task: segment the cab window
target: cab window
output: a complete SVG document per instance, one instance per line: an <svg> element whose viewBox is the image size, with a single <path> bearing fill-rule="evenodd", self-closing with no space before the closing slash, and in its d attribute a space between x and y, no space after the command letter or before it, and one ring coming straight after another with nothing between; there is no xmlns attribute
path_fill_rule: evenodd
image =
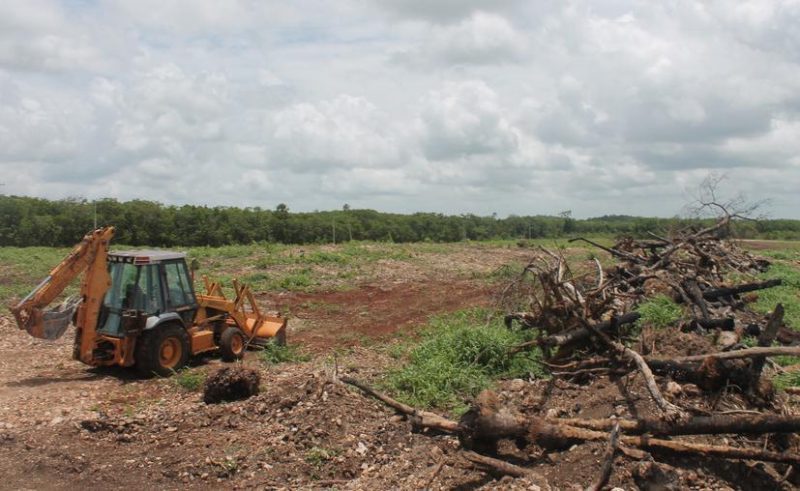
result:
<svg viewBox="0 0 800 491"><path fill-rule="evenodd" d="M195 304L195 300L191 286L187 269L185 263L182 262L166 263L165 269L169 299L169 304L171 308L178 308L184 306Z"/></svg>

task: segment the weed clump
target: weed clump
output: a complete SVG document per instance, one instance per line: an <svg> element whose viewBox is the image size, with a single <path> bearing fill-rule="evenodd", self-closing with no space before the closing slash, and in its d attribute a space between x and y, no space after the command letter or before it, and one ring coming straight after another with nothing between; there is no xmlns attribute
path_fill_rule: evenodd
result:
<svg viewBox="0 0 800 491"><path fill-rule="evenodd" d="M546 373L541 363L541 351L536 350L511 353L509 348L531 339L531 331L515 331L507 329L499 318L494 318L487 323L488 312L483 309L473 309L433 318L422 334L420 343L407 349L408 362L402 367L388 373L385 384L401 400L416 407L436 407L447 408L459 412L465 409L464 399L474 396L497 379L521 377L545 377Z"/></svg>
<svg viewBox="0 0 800 491"><path fill-rule="evenodd" d="M206 373L200 370L184 369L177 372L172 378L175 385L187 391L196 392L202 388L206 380Z"/></svg>
<svg viewBox="0 0 800 491"><path fill-rule="evenodd" d="M673 326L682 318L683 312L681 306L675 303L673 299L665 295L657 295L640 304L636 310L641 316L637 323L640 326L648 326L656 328L664 328Z"/></svg>
<svg viewBox="0 0 800 491"><path fill-rule="evenodd" d="M281 345L274 342L271 342L266 344L260 355L263 362L269 365L287 362L300 362L307 361L311 358L309 356L300 352L299 351L296 346L288 345Z"/></svg>
<svg viewBox="0 0 800 491"><path fill-rule="evenodd" d="M800 386L800 371L792 371L790 372L782 373L774 377L773 380L774 387L778 390L784 390L790 387L796 387Z"/></svg>

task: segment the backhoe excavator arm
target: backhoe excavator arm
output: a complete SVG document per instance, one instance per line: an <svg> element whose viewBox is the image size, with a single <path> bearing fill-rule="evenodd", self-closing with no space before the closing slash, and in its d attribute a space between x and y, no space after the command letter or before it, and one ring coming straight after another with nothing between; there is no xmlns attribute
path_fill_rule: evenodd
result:
<svg viewBox="0 0 800 491"><path fill-rule="evenodd" d="M104 227L89 233L82 240L60 264L56 266L36 288L17 304L10 308L20 329L24 329L35 338L54 339L62 335L75 307L79 306L76 324L79 328L87 327L93 332L103 297L110 284L106 263L109 243L114 234L114 227ZM86 270L81 287L81 295L78 303L60 311L47 312L43 310L67 287L69 283Z"/></svg>

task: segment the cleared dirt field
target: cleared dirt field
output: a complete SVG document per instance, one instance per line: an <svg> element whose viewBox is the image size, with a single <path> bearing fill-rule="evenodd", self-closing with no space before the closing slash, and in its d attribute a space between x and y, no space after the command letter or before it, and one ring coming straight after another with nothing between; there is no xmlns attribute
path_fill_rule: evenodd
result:
<svg viewBox="0 0 800 491"><path fill-rule="evenodd" d="M167 379L138 379L130 370L94 370L70 359L71 331L57 342L36 341L17 329L7 315L0 320L0 489L117 489L122 488L195 489L536 489L528 479L499 478L456 463L457 440L454 436L412 432L409 422L345 386L333 382L334 371L371 381L402 361L391 355L392 346L415 333L432 315L494 304L501 287L526 264L533 250L512 243L388 246L372 244L265 250L255 247L195 251L205 274L241 278L256 284L260 304L289 314L289 342L305 355L304 360L267 365L254 351L243 362L261 373L261 394L246 401L206 406L189 376L210 372L223 365L215 356L196 360L186 373ZM636 416L656 411L640 379L632 374L614 379L599 377L586 386L561 380L505 380L498 385L500 397L514 397L533 413L573 417ZM775 489L775 477L763 468L749 463L659 455L658 460L681 469L671 482L679 488L710 489ZM599 474L605 443L597 442L559 452L535 453L536 470L558 489L584 488ZM618 458L610 484L630 488L653 489L653 464ZM34 285L46 265L3 264L7 292ZM664 354L695 354L709 347L675 331L650 340ZM740 410L738 398L728 395L715 402L717 409ZM710 401L685 393L681 402L704 410ZM509 459L532 458L512 445L499 451ZM584 260L588 250L577 247L568 254ZM796 411L796 399L785 397L785 411ZM703 442L726 443L725 437L712 437Z"/></svg>
<svg viewBox="0 0 800 491"><path fill-rule="evenodd" d="M263 372L259 414L242 414L242 404L207 407L198 392L186 390L172 379L138 379L131 371L120 369L93 369L71 360L71 330L57 342L37 341L16 328L9 316L0 317L0 472L2 489L61 489L140 486L165 488L253 486L317 486L313 480L355 478L381 460L375 449L387 445L380 440L373 444L374 434L391 423L383 410L372 406L365 408L363 399L337 386L322 404L308 386L320 383L334 349L340 354L342 366L368 374L391 362L377 345L391 341L396 333L412 333L432 315L491 303L495 283L494 272L506 264L520 269L531 251L508 244L479 246L404 246L401 252L383 249L364 259L373 247L368 245L351 261L338 261L337 247L283 249L286 258L325 253L330 261L310 264L313 285L286 291L266 291L263 287L257 297L264 306L282 310L290 315L289 342L310 357L309 361L266 366L252 351L244 363ZM247 278L254 270L289 275L297 268L278 259L271 268L253 266L264 257L256 250L251 257L232 254L211 255L203 260L209 275L227 270L227 276ZM26 269L6 262L7 282L17 291L35 284L43 266ZM328 459L327 450L349 439L359 439L371 449L351 460L346 451ZM125 428L86 430L87 422L121 419ZM396 444L405 449L411 438L402 423L393 422ZM211 357L195 361L194 371L210 371L222 365L218 359ZM162 413L186 421L177 426L153 425L151 419ZM50 251L36 251L50 259ZM321 413L314 416L315 403Z"/></svg>

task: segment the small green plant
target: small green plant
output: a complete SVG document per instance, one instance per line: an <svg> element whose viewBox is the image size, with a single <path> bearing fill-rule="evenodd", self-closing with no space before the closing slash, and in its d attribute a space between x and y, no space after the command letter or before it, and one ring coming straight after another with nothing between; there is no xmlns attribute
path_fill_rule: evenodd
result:
<svg viewBox="0 0 800 491"><path fill-rule="evenodd" d="M463 402L465 398L474 396L497 379L520 377L543 377L547 375L540 362L541 352L537 349L515 353L509 349L531 338L530 331L508 330L499 317L485 323L489 312L483 309L474 309L432 318L427 328L422 332L420 342L408 350L408 361L402 367L389 372L384 383L399 399L416 407L438 407L451 409L457 414L465 409ZM401 356L401 348L395 348L396 356Z"/></svg>
<svg viewBox="0 0 800 491"><path fill-rule="evenodd" d="M665 295L657 295L640 304L636 310L642 315L638 322L638 326L650 326L656 328L663 328L671 326L680 320L683 314L682 308L669 297Z"/></svg>
<svg viewBox="0 0 800 491"><path fill-rule="evenodd" d="M297 346L289 345L280 345L271 341L264 348L260 355L263 362L269 365L287 362L302 362L307 361L311 358L306 354L299 352Z"/></svg>
<svg viewBox="0 0 800 491"><path fill-rule="evenodd" d="M172 380L175 385L187 391L194 392L199 391L204 385L206 377L206 373L200 370L184 369L175 373Z"/></svg>
<svg viewBox="0 0 800 491"><path fill-rule="evenodd" d="M221 468L220 473L223 476L230 476L236 473L239 468L239 464L238 460L234 457L230 456L226 456L222 461L214 462Z"/></svg>
<svg viewBox="0 0 800 491"><path fill-rule="evenodd" d="M314 446L306 452L305 457L306 462L318 468L328 461L335 457L339 453L333 449L327 449L322 447Z"/></svg>
<svg viewBox="0 0 800 491"><path fill-rule="evenodd" d="M305 269L295 272L290 273L283 277L276 280L270 285L271 289L280 289L292 291L301 291L308 290L317 283L314 279L312 270L306 267Z"/></svg>

